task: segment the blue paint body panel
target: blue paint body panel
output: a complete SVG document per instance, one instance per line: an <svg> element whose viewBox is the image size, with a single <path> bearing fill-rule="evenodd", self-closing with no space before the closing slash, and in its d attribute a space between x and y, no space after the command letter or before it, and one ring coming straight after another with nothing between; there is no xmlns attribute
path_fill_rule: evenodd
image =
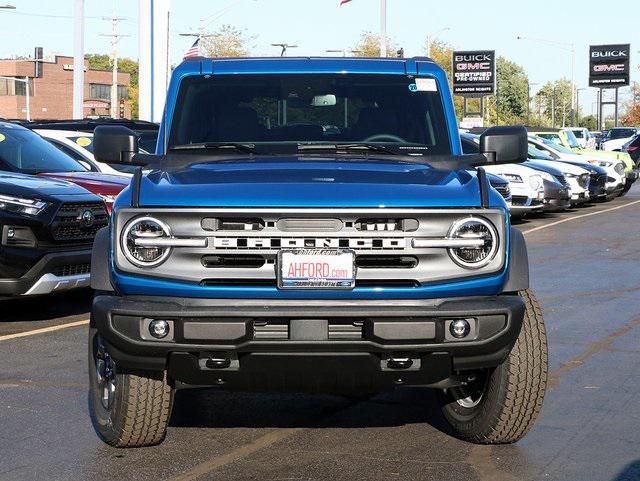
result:
<svg viewBox="0 0 640 481"><path fill-rule="evenodd" d="M224 156L167 171L151 171L143 177L140 188L140 207L179 207L398 208L467 208L480 207L479 185L475 173L437 169L411 159L371 154L367 157L315 156L302 159L297 156ZM164 155L167 133L170 129L181 81L190 76L206 75L289 74L375 74L428 76L435 79L442 98L453 156L462 153L452 99L444 71L429 59L261 58L257 59L202 59L185 61L175 69L169 88L167 101L155 153ZM508 265L506 261L504 270L494 275L411 288L358 288L346 291L325 290L281 291L273 287L201 286L183 282L161 280L117 272L112 263L112 281L121 294L209 298L356 299L419 299L495 295L500 293L507 277ZM506 210L505 201L495 190L490 189L489 206ZM130 205L131 193L128 187L117 199L114 210Z"/></svg>

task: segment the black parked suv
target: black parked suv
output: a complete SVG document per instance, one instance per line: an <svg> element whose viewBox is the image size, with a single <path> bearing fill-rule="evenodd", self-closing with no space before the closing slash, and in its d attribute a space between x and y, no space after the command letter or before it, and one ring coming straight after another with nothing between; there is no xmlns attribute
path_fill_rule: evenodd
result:
<svg viewBox="0 0 640 481"><path fill-rule="evenodd" d="M0 299L22 296L37 295L89 286L91 249L96 232L108 224L108 217L103 201L83 188L71 183L28 175L0 171Z"/></svg>

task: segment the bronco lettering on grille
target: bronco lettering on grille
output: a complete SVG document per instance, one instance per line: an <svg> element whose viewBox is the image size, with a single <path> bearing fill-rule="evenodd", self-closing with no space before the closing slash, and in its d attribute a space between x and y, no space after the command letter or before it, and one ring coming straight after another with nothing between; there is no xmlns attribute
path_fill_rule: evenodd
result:
<svg viewBox="0 0 640 481"><path fill-rule="evenodd" d="M286 238L238 237L216 237L210 243L214 248L221 249L269 249L292 248L335 248L346 247L358 249L373 249L377 248L388 249L405 249L408 245L406 238L307 238L300 237Z"/></svg>

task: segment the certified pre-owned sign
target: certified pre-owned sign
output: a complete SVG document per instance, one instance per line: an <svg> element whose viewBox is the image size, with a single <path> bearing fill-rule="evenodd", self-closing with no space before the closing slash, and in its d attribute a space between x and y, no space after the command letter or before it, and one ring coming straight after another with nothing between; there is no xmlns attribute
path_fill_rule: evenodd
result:
<svg viewBox="0 0 640 481"><path fill-rule="evenodd" d="M590 62L589 85L593 87L608 88L612 88L624 86L628 86L630 79L630 44L621 44L619 45L604 45L590 46Z"/></svg>
<svg viewBox="0 0 640 481"><path fill-rule="evenodd" d="M470 96L478 96L493 95L495 92L495 71L496 67L495 56L495 51L482 50L484 51L453 51L453 93L457 95Z"/></svg>

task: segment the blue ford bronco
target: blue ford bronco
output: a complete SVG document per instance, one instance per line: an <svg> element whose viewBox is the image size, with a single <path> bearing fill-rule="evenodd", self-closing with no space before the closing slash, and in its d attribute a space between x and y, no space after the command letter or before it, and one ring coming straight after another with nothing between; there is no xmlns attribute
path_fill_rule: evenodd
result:
<svg viewBox="0 0 640 481"><path fill-rule="evenodd" d="M451 96L444 71L428 58L398 59L286 58L200 59L185 61L173 73L155 155L139 153L136 134L121 125L96 127L93 150L98 161L140 166L128 187L116 200L110 225L98 233L93 249L91 282L95 291L88 344L91 419L98 434L108 445L131 447L159 444L165 437L176 388L210 386L228 390L320 392L362 396L406 385L435 389L444 415L457 435L474 443L510 443L521 439L533 425L543 402L547 373L547 343L542 313L529 287L528 259L523 234L511 226L504 198L489 185L483 164L520 162L527 158L527 134L523 127L488 128L480 140L480 154L463 155Z"/></svg>

